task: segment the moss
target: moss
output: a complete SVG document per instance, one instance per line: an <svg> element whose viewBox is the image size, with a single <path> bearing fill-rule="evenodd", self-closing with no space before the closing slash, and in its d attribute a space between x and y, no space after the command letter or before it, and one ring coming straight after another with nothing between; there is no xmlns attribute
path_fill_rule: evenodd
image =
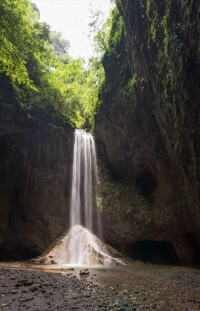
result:
<svg viewBox="0 0 200 311"><path fill-rule="evenodd" d="M148 203L136 189L134 184L130 184L118 182L114 181L109 174L109 171L105 169L102 163L98 163L99 172L99 182L98 187L99 191L97 197L97 205L99 209L106 218L114 224L119 227L123 234L126 233L131 232L132 218L138 219L149 219L149 207Z"/></svg>
<svg viewBox="0 0 200 311"><path fill-rule="evenodd" d="M128 80L128 83L122 88L121 92L123 96L125 96L129 94L132 90L133 86L137 83L137 76L135 73L134 76Z"/></svg>
<svg viewBox="0 0 200 311"><path fill-rule="evenodd" d="M125 30L123 17L121 16L119 11L117 7L115 7L112 12L112 22L109 41L108 53L111 53L116 47L120 41L123 35Z"/></svg>

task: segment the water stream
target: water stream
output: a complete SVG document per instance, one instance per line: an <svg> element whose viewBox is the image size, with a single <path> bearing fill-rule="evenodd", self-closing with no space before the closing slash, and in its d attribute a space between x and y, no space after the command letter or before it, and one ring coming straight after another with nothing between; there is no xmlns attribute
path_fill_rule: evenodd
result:
<svg viewBox="0 0 200 311"><path fill-rule="evenodd" d="M83 130L77 129L75 132L75 137L73 157L72 182L72 191L70 209L70 229L66 243L67 249L67 262L70 264L76 264L80 265L87 264L108 264L114 259L108 253L102 241L93 234L94 233L98 235L98 237L102 237L102 225L100 216L96 209L96 191L97 171L95 143L92 135Z"/></svg>
<svg viewBox="0 0 200 311"><path fill-rule="evenodd" d="M102 241L102 226L101 219L96 207L96 192L97 170L95 143L91 134L87 133L83 130L77 129L75 132L75 137L73 155L72 180L72 184L70 208L70 229L67 235L63 237L51 251L42 258L43 262L72 265L103 265L124 264L118 257L119 254L111 247L106 244Z"/></svg>
<svg viewBox="0 0 200 311"><path fill-rule="evenodd" d="M88 229L89 231L94 232L100 237L102 233L102 227L101 220L98 213L95 213L94 210L96 204L96 200L95 196L96 192L97 170L96 157L96 153L94 140L92 135L84 131L85 130L75 129L75 138L73 156L72 181L72 189L70 209L70 227L73 227L75 225L81 225Z"/></svg>

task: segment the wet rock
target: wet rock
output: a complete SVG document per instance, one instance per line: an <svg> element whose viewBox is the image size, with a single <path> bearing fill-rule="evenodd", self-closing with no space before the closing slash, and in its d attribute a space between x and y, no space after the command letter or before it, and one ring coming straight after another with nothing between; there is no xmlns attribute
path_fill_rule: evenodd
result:
<svg viewBox="0 0 200 311"><path fill-rule="evenodd" d="M18 290L12 290L11 293L14 294L18 293Z"/></svg>
<svg viewBox="0 0 200 311"><path fill-rule="evenodd" d="M23 280L34 280L35 283L27 287L20 287L15 289L15 281L10 280L10 274L9 270L4 270L6 277L1 284L9 284L8 288L0 285L0 309L4 310L1 303L8 303L11 310L25 310L29 307L30 310L42 310L46 308L50 311L56 310L65 311L71 311L73 306L74 310L85 311L149 311L153 310L168 311L174 310L179 311L185 310L188 304L188 310L199 311L199 299L200 281L199 272L193 271L188 274L179 273L183 276L180 278L175 272L177 268L159 270L154 268L146 271L146 265L144 270L134 271L134 278L129 277L130 274L126 271L127 274L121 274L117 271L110 271L106 274L98 271L99 278L98 283L91 282L90 276L87 278L83 278L54 273L48 273L37 271L23 271L18 275L23 276ZM32 292L28 289L33 286L39 287L39 290ZM120 288L114 286L116 279L118 284L121 282ZM166 301L170 301L171 305L163 304ZM120 293L115 292L115 288L119 288ZM19 293L14 294L11 292L13 289ZM176 286L176 292L173 291ZM45 287L45 293L42 292ZM22 292L26 289L26 293ZM108 282L111 285L107 286ZM138 292L135 295L134 291ZM167 300L166 297L171 298Z"/></svg>
<svg viewBox="0 0 200 311"><path fill-rule="evenodd" d="M51 264L56 264L55 260L51 260Z"/></svg>
<svg viewBox="0 0 200 311"><path fill-rule="evenodd" d="M29 290L32 292L38 291L41 287L42 289L42 285L40 284L34 284L30 286Z"/></svg>
<svg viewBox="0 0 200 311"><path fill-rule="evenodd" d="M28 280L24 279L26 280L20 280L16 283L15 287L25 286L29 286L33 284L34 284L34 280L30 280L32 279Z"/></svg>
<svg viewBox="0 0 200 311"><path fill-rule="evenodd" d="M83 277L85 277L89 276L90 273L88 269L83 269L85 270L80 270L79 275Z"/></svg>

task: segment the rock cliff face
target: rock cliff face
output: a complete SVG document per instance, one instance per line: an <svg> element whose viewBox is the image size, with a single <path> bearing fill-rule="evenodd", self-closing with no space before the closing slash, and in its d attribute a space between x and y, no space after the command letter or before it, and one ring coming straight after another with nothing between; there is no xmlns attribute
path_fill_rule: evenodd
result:
<svg viewBox="0 0 200 311"><path fill-rule="evenodd" d="M199 43L199 23L200 5L198 0L175 0L171 1L139 0L118 0L113 16L113 26L108 50L103 60L106 76L102 94L102 105L96 119L96 137L99 159L99 190L97 204L103 215L104 233L105 240L135 258L165 263L196 264L200 262L200 144L200 107L199 102L200 94L199 81L200 64ZM0 258L29 258L39 255L55 240L67 230L68 222L73 144L73 129L56 118L51 117L35 106L25 112L15 101L12 89L4 76L0 76Z"/></svg>
<svg viewBox="0 0 200 311"><path fill-rule="evenodd" d="M122 0L117 2L117 8L114 13L110 44L110 49L106 54L103 61L106 74L106 79L103 89L102 99L103 103L96 119L96 136L99 156L108 168L101 170L100 187L98 203L104 215L105 237L107 241L120 247L124 246L124 250L141 257L140 247L148 252L154 248L163 248L177 262L184 264L194 264L200 261L199 251L200 241L200 212L199 208L200 196L200 147L199 143L200 109L199 100L200 96L199 85L200 60L199 51L199 16L200 8L199 1L189 1L177 0L173 1L137 0Z"/></svg>
<svg viewBox="0 0 200 311"><path fill-rule="evenodd" d="M1 111L0 114L0 259L9 258L29 258L40 254L58 237L67 230L71 181L71 165L73 149L73 129L69 126L64 124L57 118L50 117L40 109L34 107L27 111L22 110L19 105L15 103L9 83L5 77L1 75L0 80Z"/></svg>

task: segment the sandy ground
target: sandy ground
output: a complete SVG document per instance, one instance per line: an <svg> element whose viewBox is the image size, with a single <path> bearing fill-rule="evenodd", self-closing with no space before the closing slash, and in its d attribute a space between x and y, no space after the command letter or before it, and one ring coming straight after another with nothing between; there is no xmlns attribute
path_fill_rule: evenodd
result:
<svg viewBox="0 0 200 311"><path fill-rule="evenodd" d="M88 267L89 274L84 275L80 275L80 272L87 268L80 267L72 268L54 265L46 266L21 263L0 263L0 310L41 310L45 311L52 310L78 310L82 311L109 310L117 310L121 311L125 310L140 311L148 310L175 311L191 311L200 310L200 270L181 267L167 266L158 266L137 262L130 266L109 268L104 266L102 267Z"/></svg>

